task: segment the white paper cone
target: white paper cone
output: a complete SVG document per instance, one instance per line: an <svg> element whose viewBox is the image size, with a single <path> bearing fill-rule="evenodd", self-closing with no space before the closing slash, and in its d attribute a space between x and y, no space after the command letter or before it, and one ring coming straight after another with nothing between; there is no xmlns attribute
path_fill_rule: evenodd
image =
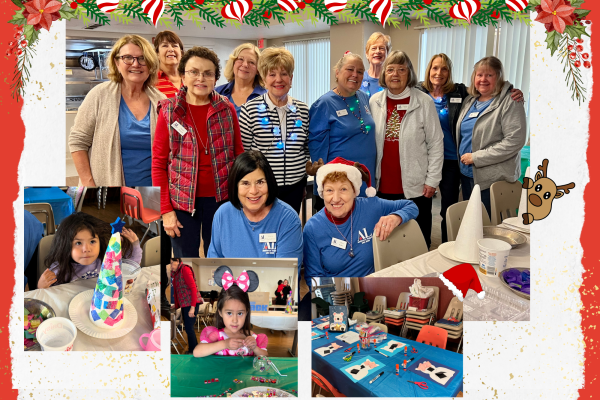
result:
<svg viewBox="0 0 600 400"><path fill-rule="evenodd" d="M522 189L522 191L519 205L518 210L518 216L520 224L523 225L523 223L522 214L527 213L527 189ZM530 167L527 167L525 174L525 177L529 177L530 179Z"/></svg>
<svg viewBox="0 0 600 400"><path fill-rule="evenodd" d="M479 260L479 249L477 241L483 238L482 211L481 194L479 185L475 185L471 194L457 237L454 247L454 253L456 257L465 260Z"/></svg>

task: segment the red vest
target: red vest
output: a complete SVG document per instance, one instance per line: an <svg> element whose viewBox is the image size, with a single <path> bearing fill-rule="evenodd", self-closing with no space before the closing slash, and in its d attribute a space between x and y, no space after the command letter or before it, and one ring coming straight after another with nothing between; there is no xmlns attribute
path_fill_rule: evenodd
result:
<svg viewBox="0 0 600 400"><path fill-rule="evenodd" d="M173 277L173 284L176 308L191 306L192 294L192 289L187 286L183 277L183 268L185 267L189 268L195 281L195 276L193 270L190 266L183 264L182 263L180 267Z"/></svg>

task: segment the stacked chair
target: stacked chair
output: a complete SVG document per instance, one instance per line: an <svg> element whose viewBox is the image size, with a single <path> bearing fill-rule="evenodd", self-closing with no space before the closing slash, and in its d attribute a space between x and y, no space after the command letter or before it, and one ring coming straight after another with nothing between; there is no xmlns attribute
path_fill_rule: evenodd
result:
<svg viewBox="0 0 600 400"><path fill-rule="evenodd" d="M434 290L434 295L430 298L426 311L406 311L406 322L403 327L403 333L402 335L404 338L409 329L421 330L424 325L432 325L432 322L435 320L439 301L439 288L434 286L424 286L424 288L430 288Z"/></svg>
<svg viewBox="0 0 600 400"><path fill-rule="evenodd" d="M384 316L383 312L387 309L387 300L385 296L376 296L374 302L372 312L368 312L366 315L367 323L371 323L374 322L378 323L384 321Z"/></svg>
<svg viewBox="0 0 600 400"><path fill-rule="evenodd" d="M385 325L390 326L395 326L401 331L406 318L406 311L408 307L409 302L410 294L409 292L400 293L396 307L394 310L388 309L384 310Z"/></svg>
<svg viewBox="0 0 600 400"><path fill-rule="evenodd" d="M462 323L463 317L463 304L458 298L454 297L450 302L446 311L442 319L438 321L434 324L435 327L442 328L448 332L448 338L456 339L460 339L457 349L458 353L462 343L463 333L463 327ZM455 318L459 321L458 323L447 321L451 318Z"/></svg>
<svg viewBox="0 0 600 400"><path fill-rule="evenodd" d="M349 306L349 313L351 317L355 312L365 313L369 310L368 305L368 300L364 298L365 292L357 292L354 296L353 304Z"/></svg>

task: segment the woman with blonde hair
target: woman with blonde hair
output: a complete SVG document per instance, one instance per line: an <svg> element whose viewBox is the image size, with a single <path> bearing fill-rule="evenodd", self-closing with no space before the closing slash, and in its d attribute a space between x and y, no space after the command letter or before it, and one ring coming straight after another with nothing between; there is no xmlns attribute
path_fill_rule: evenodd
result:
<svg viewBox="0 0 600 400"><path fill-rule="evenodd" d="M365 50L370 66L361 83L361 90L365 92L369 97L384 89L379 85L379 81L382 70L382 66L388 55L391 49L391 39L389 35L386 35L380 32L374 32L369 38L366 44Z"/></svg>
<svg viewBox="0 0 600 400"><path fill-rule="evenodd" d="M157 119L157 103L166 96L155 88L159 61L153 46L145 39L138 35L126 35L116 42L108 58L110 82L103 83L93 88L86 96L79 109L70 133L69 144L75 166L82 184L86 186L152 186L151 171L151 150Z"/></svg>
<svg viewBox="0 0 600 400"><path fill-rule="evenodd" d="M263 81L258 71L258 64L260 57L260 50L253 43L244 43L235 48L229 57L224 70L224 75L229 83L216 87L216 92L228 98L231 103L235 106L236 113L239 118L241 106L247 102L265 93Z"/></svg>

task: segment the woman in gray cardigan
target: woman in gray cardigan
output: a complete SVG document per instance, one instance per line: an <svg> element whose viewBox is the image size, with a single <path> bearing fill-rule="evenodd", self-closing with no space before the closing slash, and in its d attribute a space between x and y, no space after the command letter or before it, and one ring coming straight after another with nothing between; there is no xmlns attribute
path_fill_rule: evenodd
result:
<svg viewBox="0 0 600 400"><path fill-rule="evenodd" d="M491 209L489 188L494 182L501 181L514 182L520 177L520 151L526 142L526 117L523 103L516 102L511 99L512 84L504 80L503 65L497 57L485 57L474 66L469 89L470 95L465 101L458 119L456 134L460 164L463 199L468 200L475 184L480 185L482 201L490 214Z"/></svg>
<svg viewBox="0 0 600 400"><path fill-rule="evenodd" d="M415 88L417 82L416 75L409 57L404 52L394 51L388 56L383 65L379 83L384 90L373 95L370 100L370 106L375 124L376 146L377 150L376 183L378 197L390 200L410 199L418 206L419 214L416 220L422 231L428 247L431 243L432 213L432 197L441 179L444 157L443 134L434 103L431 97Z"/></svg>

